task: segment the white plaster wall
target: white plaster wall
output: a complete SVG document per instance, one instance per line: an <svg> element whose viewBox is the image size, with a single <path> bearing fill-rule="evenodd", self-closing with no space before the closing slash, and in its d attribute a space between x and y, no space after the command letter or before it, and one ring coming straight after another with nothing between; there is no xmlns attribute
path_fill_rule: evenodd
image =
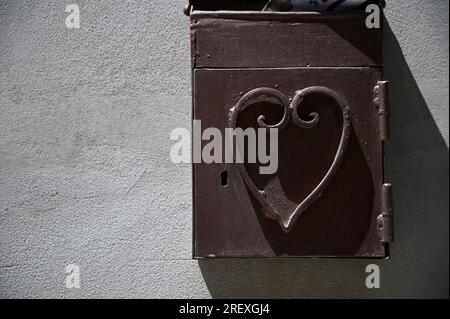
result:
<svg viewBox="0 0 450 319"><path fill-rule="evenodd" d="M218 260L198 262L191 259L191 169L189 165L174 165L169 159L171 129L178 127L190 127L191 110L189 24L181 9L185 1L94 0L0 0L0 297L98 297L191 298L218 297L448 297L448 1L389 0L386 14L390 27L386 33L386 78L392 81L393 139L388 148L389 175L396 188L396 221L398 240L392 247L392 260L377 263L382 266L382 289L368 291L364 286L366 260ZM78 291L65 288L65 266L72 262L81 266L82 287ZM65 27L65 6L70 3L78 3L81 10L81 29L72 31Z"/></svg>

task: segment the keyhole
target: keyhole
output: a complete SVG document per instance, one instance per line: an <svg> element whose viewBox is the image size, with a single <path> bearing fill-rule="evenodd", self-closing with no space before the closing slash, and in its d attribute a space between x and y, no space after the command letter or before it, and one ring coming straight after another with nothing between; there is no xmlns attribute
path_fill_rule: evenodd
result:
<svg viewBox="0 0 450 319"><path fill-rule="evenodd" d="M223 187L227 187L228 185L228 173L227 171L223 171L221 174L221 184Z"/></svg>

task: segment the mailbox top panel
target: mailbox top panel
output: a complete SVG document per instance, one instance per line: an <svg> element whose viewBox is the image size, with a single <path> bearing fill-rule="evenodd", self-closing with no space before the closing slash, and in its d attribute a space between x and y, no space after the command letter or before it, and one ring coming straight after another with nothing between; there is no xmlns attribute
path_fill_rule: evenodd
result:
<svg viewBox="0 0 450 319"><path fill-rule="evenodd" d="M204 11L194 10L191 14L192 62L194 68L273 68L296 67L382 67L382 54L383 32L382 28L375 28L369 29L366 25L367 14L363 11L339 13L289 12L227 11Z"/></svg>
<svg viewBox="0 0 450 319"><path fill-rule="evenodd" d="M193 6L195 10L214 11L232 10L235 11L302 11L339 11L360 10L364 10L368 4L376 4L384 7L386 1L382 0L334 0L330 1L324 0L320 1L284 0L206 0L190 0L189 4Z"/></svg>

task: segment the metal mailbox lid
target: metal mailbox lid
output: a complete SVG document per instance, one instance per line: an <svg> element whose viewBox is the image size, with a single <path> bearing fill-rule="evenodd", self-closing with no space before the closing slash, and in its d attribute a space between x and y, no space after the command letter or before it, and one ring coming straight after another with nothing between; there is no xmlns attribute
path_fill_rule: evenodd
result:
<svg viewBox="0 0 450 319"><path fill-rule="evenodd" d="M362 12L338 14L310 13L300 12L292 13L232 12L212 12L194 11L191 16L192 62L194 68L218 68L223 67L234 68L309 67L382 67L382 51L383 29L368 29L365 25L366 14Z"/></svg>

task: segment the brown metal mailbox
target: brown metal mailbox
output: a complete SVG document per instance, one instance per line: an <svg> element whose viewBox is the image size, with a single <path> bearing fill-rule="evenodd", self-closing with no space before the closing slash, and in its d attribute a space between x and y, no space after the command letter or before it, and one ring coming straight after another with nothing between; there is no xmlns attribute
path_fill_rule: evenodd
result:
<svg viewBox="0 0 450 319"><path fill-rule="evenodd" d="M389 258L389 244L393 239L391 185L385 182L383 160L383 143L388 137L388 123L387 82L382 81L382 29L368 29L365 24L366 13L362 11L340 13L260 12L266 1L193 1L190 8L192 51L194 120L201 120L202 127L214 127L225 133L226 128L279 128L278 142L279 166L275 174L259 175L260 163L197 163L193 165L194 187L194 257L360 257Z"/></svg>

